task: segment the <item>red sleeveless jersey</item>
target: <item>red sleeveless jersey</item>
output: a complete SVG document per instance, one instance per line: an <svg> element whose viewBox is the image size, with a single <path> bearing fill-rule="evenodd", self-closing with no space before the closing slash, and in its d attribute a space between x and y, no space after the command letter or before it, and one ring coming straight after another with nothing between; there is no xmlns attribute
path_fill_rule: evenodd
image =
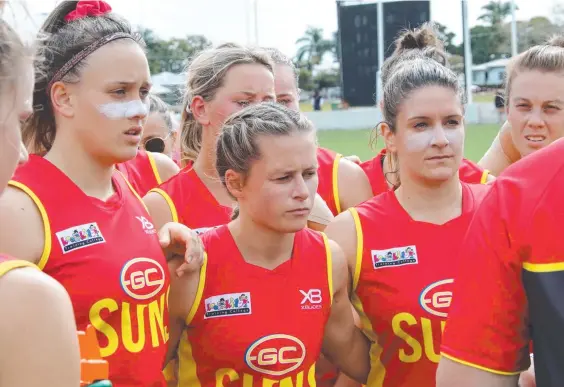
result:
<svg viewBox="0 0 564 387"><path fill-rule="evenodd" d="M356 265L353 282L353 304L359 313L367 336L376 342L371 350L372 365L367 385L374 387L380 386L401 387L434 387L436 369L440 356L440 341L452 295L453 276L457 271L457 255L470 221L479 204L490 188L485 185L470 185L463 183L462 215L442 225L414 221L398 202L394 192L390 191L377 196L355 208L349 209L355 222L358 243Z"/></svg>
<svg viewBox="0 0 564 387"><path fill-rule="evenodd" d="M383 171L383 166L384 158L386 154L386 150L385 148L380 151L378 155L371 159L360 164L361 167L364 171L367 176L369 181L372 188L373 194L375 196L390 189Z"/></svg>
<svg viewBox="0 0 564 387"><path fill-rule="evenodd" d="M136 157L128 161L116 165L116 169L120 171L128 180L131 185L141 197L145 196L147 192L162 183L160 176L153 157L150 153L143 150L138 150Z"/></svg>
<svg viewBox="0 0 564 387"><path fill-rule="evenodd" d="M188 328L179 346L179 386L234 386L257 387L278 385L283 386L315 386L315 362L320 354L324 332L324 327L329 316L333 294L331 252L326 238L323 234L307 229L299 231L295 236L293 256L272 271L247 263L239 251L228 228L225 224L202 235L207 254L206 262L202 269L197 296L187 321Z"/></svg>
<svg viewBox="0 0 564 387"><path fill-rule="evenodd" d="M463 158L459 170L459 177L461 181L472 184L486 184L489 173L489 170L484 169L472 161L467 159Z"/></svg>
<svg viewBox="0 0 564 387"><path fill-rule="evenodd" d="M319 147L317 151L318 169L318 173L319 183L317 192L324 200L335 217L341 212L338 185L338 172L339 164L341 157L343 156L328 149Z"/></svg>
<svg viewBox="0 0 564 387"><path fill-rule="evenodd" d="M386 153L386 149L382 149L378 155L372 159L371 159L360 164L368 178L372 188L373 194L375 196L390 189L383 171L383 164ZM489 171L482 168L475 163L464 158L459 168L459 177L462 182L473 184L486 184Z"/></svg>
<svg viewBox="0 0 564 387"><path fill-rule="evenodd" d="M51 163L41 157L32 155L28 162L17 170L11 185L22 190L34 201L42 217L46 236L44 251L38 265L45 272L60 282L69 293L74 309L78 330L84 331L89 323L96 328L102 356L109 362L111 380L115 387L144 386L159 387L164 385L161 368L166 350L166 343L169 337L167 299L169 280L168 268L153 225L141 200L120 173L116 171L112 179L116 193L105 202L85 195L70 179Z"/></svg>
<svg viewBox="0 0 564 387"><path fill-rule="evenodd" d="M0 279L4 275L10 271L14 269L28 267L37 268L37 266L30 262L23 260L14 259L8 256L0 254Z"/></svg>
<svg viewBox="0 0 564 387"><path fill-rule="evenodd" d="M198 232L204 231L207 228L225 224L231 220L232 208L220 205L199 177L194 169L186 167L173 177L155 189L150 191L161 195L166 201L170 209L173 221L181 223Z"/></svg>

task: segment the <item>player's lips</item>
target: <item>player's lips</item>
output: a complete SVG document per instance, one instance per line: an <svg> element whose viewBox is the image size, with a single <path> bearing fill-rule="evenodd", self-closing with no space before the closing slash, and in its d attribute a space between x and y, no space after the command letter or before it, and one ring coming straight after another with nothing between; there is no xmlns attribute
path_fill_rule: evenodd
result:
<svg viewBox="0 0 564 387"><path fill-rule="evenodd" d="M546 136L542 135L525 135L524 137L527 141L534 142L542 142L546 140Z"/></svg>
<svg viewBox="0 0 564 387"><path fill-rule="evenodd" d="M450 159L454 157L453 155L436 155L438 156L434 156L426 158L426 160L443 160Z"/></svg>
<svg viewBox="0 0 564 387"><path fill-rule="evenodd" d="M138 146L141 140L142 131L142 127L140 126L135 126L130 128L126 131L122 133L126 136L126 140L129 144L133 145Z"/></svg>
<svg viewBox="0 0 564 387"><path fill-rule="evenodd" d="M134 126L136 127L132 127L128 130L123 133L130 136L138 136L140 135L142 131L142 127L138 126Z"/></svg>
<svg viewBox="0 0 564 387"><path fill-rule="evenodd" d="M295 215L305 215L309 214L310 210L310 209L306 207L301 207L303 208L300 208L289 211L288 212Z"/></svg>

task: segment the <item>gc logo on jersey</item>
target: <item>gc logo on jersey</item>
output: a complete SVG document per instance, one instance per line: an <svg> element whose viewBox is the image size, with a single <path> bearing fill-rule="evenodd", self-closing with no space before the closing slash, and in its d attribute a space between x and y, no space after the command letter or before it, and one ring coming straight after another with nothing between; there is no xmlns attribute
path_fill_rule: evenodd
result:
<svg viewBox="0 0 564 387"><path fill-rule="evenodd" d="M303 298L300 304L302 310L322 309L322 294L320 289L309 289L307 292L303 290L299 290L303 297Z"/></svg>
<svg viewBox="0 0 564 387"><path fill-rule="evenodd" d="M163 267L155 260L148 258L135 258L128 261L121 270L120 279L122 287L125 293L137 300L146 300L152 298L160 292L165 283L165 273Z"/></svg>
<svg viewBox="0 0 564 387"><path fill-rule="evenodd" d="M295 370L301 366L306 356L306 351L303 342L297 338L286 334L273 334L261 338L250 345L245 354L245 362L254 371L273 376L282 376Z"/></svg>
<svg viewBox="0 0 564 387"><path fill-rule="evenodd" d="M450 306L452 298L452 289L453 279L445 279L431 284L424 289L420 294L419 301L422 308L429 313L436 316L446 318L448 309Z"/></svg>
<svg viewBox="0 0 564 387"><path fill-rule="evenodd" d="M251 314L251 299L250 292L244 292L240 293L235 293L219 295L210 297L205 300L205 308L204 319L237 315L247 315Z"/></svg>
<svg viewBox="0 0 564 387"><path fill-rule="evenodd" d="M417 253L415 244L410 246L392 248L385 250L371 250L371 254L373 263L373 268L378 269L388 267L394 267L413 264L418 264Z"/></svg>

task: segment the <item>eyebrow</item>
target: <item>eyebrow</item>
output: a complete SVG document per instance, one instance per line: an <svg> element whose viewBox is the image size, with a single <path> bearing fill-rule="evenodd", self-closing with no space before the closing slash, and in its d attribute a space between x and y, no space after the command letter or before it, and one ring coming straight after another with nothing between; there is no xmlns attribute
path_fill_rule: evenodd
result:
<svg viewBox="0 0 564 387"><path fill-rule="evenodd" d="M137 84L139 82L133 81L112 81L107 83L109 85L114 85L129 86ZM147 82L143 82L144 85L149 85L147 86L152 87L152 83L148 81Z"/></svg>
<svg viewBox="0 0 564 387"><path fill-rule="evenodd" d="M291 93L281 93L276 95L277 98L284 97L293 97L293 94Z"/></svg>
<svg viewBox="0 0 564 387"><path fill-rule="evenodd" d="M542 102L545 103L551 103L564 104L564 100L559 99L555 99L553 100L549 100ZM513 100L517 101L521 101L530 102L530 100L526 98L522 97L517 97Z"/></svg>
<svg viewBox="0 0 564 387"><path fill-rule="evenodd" d="M408 118L408 120L412 120L427 119L431 119L430 117L424 116L414 116L416 117L412 117ZM457 118L462 117L462 115L456 114L452 114L450 115L449 115L445 118Z"/></svg>

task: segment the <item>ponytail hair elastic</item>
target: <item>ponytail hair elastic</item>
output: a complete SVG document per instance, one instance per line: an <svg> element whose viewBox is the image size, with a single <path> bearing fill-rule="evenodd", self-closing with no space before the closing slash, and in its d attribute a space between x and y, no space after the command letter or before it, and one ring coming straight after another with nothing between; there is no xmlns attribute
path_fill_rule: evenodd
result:
<svg viewBox="0 0 564 387"><path fill-rule="evenodd" d="M80 0L82 1L78 1L76 8L65 16L65 21L68 22L90 16L94 17L97 16L101 16L111 12L112 9L110 5L104 1Z"/></svg>

